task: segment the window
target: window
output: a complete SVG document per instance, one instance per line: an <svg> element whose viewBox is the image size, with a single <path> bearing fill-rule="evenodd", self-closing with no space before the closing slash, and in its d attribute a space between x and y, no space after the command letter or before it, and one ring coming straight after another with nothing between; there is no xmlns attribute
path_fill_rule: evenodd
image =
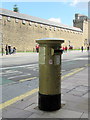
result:
<svg viewBox="0 0 90 120"><path fill-rule="evenodd" d="M43 25L41 23L40 25L41 29Z"/></svg>
<svg viewBox="0 0 90 120"><path fill-rule="evenodd" d="M0 21L2 19L2 15L0 15Z"/></svg>
<svg viewBox="0 0 90 120"><path fill-rule="evenodd" d="M62 28L61 31L64 31Z"/></svg>
<svg viewBox="0 0 90 120"><path fill-rule="evenodd" d="M7 17L7 20L10 21L10 17Z"/></svg>
<svg viewBox="0 0 90 120"><path fill-rule="evenodd" d="M51 30L52 28L50 25L49 29Z"/></svg>
<svg viewBox="0 0 90 120"><path fill-rule="evenodd" d="M4 25L6 25L7 21L5 19L4 21Z"/></svg>
<svg viewBox="0 0 90 120"><path fill-rule="evenodd" d="M73 33L73 31L70 32Z"/></svg>
<svg viewBox="0 0 90 120"><path fill-rule="evenodd" d="M60 29L61 28L58 28L58 32Z"/></svg>
<svg viewBox="0 0 90 120"><path fill-rule="evenodd" d="M56 27L54 27L54 31L56 31Z"/></svg>
<svg viewBox="0 0 90 120"><path fill-rule="evenodd" d="M46 31L47 30L47 26L45 26Z"/></svg>
<svg viewBox="0 0 90 120"><path fill-rule="evenodd" d="M24 25L26 21L24 20L22 20L22 22Z"/></svg>
<svg viewBox="0 0 90 120"><path fill-rule="evenodd" d="M37 27L37 23L35 23L36 28Z"/></svg>
<svg viewBox="0 0 90 120"><path fill-rule="evenodd" d="M29 22L30 27L32 24L32 22Z"/></svg>
<svg viewBox="0 0 90 120"><path fill-rule="evenodd" d="M66 31L68 30L64 29L65 32L68 32Z"/></svg>
<svg viewBox="0 0 90 120"><path fill-rule="evenodd" d="M15 19L15 22L18 23L18 19Z"/></svg>

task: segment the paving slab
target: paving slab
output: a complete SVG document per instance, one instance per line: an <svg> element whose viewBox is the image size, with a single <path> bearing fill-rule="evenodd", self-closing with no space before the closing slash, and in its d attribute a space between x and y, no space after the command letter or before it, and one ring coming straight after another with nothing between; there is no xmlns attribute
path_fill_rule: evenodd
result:
<svg viewBox="0 0 90 120"><path fill-rule="evenodd" d="M37 118L80 118L82 114L82 112L71 111L69 110L60 109L60 110L53 112L44 112L44 114L40 115L35 113L28 117L30 118L34 117L33 118L39 117Z"/></svg>
<svg viewBox="0 0 90 120"><path fill-rule="evenodd" d="M86 79L87 70L85 68L84 70L68 78L69 79L62 80L62 86L61 90L62 96L61 94L62 104L62 108L59 110L51 112L47 112L39 110L38 107L38 93L34 93L36 94L32 96L29 96L21 101L19 101L3 109L2 114L4 118L63 118L79 118L79 119L80 120L80 118L84 118L88 118L88 79ZM83 77L82 76L81 78L82 74L84 74ZM75 77L76 75L76 79Z"/></svg>
<svg viewBox="0 0 90 120"><path fill-rule="evenodd" d="M19 109L13 108L12 107L7 109L6 107L3 111L2 109L2 118L27 118L28 117L33 113L31 112Z"/></svg>
<svg viewBox="0 0 90 120"><path fill-rule="evenodd" d="M30 108L33 104L37 104L38 100L37 102L37 96L33 96L35 97L30 98L27 100L23 100L19 101L14 104L12 104L12 107L19 109L23 109L24 111L24 109L29 107L30 105Z"/></svg>
<svg viewBox="0 0 90 120"><path fill-rule="evenodd" d="M65 105L64 104L63 109L65 109L79 112L83 112L88 113L88 104L86 103L87 104L80 102L75 102L67 101Z"/></svg>
<svg viewBox="0 0 90 120"><path fill-rule="evenodd" d="M88 114L84 113L83 114L81 117L82 118L88 118Z"/></svg>

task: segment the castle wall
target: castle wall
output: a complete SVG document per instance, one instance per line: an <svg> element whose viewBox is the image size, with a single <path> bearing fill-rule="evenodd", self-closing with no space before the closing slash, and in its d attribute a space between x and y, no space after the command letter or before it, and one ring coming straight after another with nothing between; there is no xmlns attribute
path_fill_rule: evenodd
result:
<svg viewBox="0 0 90 120"><path fill-rule="evenodd" d="M75 20L73 20L73 26L77 27L82 29L83 33L83 44L86 49L88 45L89 45L90 37L89 31L90 25L90 20L87 16L79 14L75 14Z"/></svg>
<svg viewBox="0 0 90 120"><path fill-rule="evenodd" d="M73 22L73 26L81 29L82 31L83 29L83 21L79 20L74 20Z"/></svg>
<svg viewBox="0 0 90 120"><path fill-rule="evenodd" d="M4 15L0 21L0 25L2 25L3 36L3 40L4 48L6 44L13 46L15 46L17 49L17 51L31 51L35 50L35 46L36 44L35 40L37 39L50 37L48 38L61 38L65 40L65 44L64 42L63 46L69 46L69 42L70 40L70 45L71 45L75 48L79 48L84 44L83 40L84 41L83 33L81 32L76 31L62 28L46 25L32 22L31 22L27 20L24 20L16 18L5 16Z"/></svg>

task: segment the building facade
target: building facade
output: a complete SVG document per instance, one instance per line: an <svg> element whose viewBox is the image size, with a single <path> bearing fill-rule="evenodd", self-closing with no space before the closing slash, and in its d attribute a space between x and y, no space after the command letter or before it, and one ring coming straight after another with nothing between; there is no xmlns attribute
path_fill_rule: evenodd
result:
<svg viewBox="0 0 90 120"><path fill-rule="evenodd" d="M82 15L78 14L75 14L75 20L73 20L73 27L72 27L65 25L49 21L49 20L42 19L37 17L31 16L24 14L19 13L4 9L0 9L0 33L1 43L1 47L5 48L6 43L8 45L15 46L18 52L19 51L35 51L36 41L36 39L47 38L57 38L64 39L65 41L63 45L64 46L73 46L73 48L77 49L81 47L82 46L86 47L89 43L88 42L89 38L88 37L88 25L90 28L90 22L87 16ZM80 17L81 16L83 17Z"/></svg>

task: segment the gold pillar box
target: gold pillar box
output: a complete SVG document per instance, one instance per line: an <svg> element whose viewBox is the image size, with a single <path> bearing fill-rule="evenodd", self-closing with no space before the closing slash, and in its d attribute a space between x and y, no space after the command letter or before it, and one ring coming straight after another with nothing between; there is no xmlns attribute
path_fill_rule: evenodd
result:
<svg viewBox="0 0 90 120"><path fill-rule="evenodd" d="M62 50L59 48L61 48L61 44L65 41L63 39L53 38L46 38L42 39L39 39L35 41L39 44L40 48L39 49L39 99L38 101L39 105L39 109L47 111L51 111L55 110L60 109L61 105L61 58Z"/></svg>

